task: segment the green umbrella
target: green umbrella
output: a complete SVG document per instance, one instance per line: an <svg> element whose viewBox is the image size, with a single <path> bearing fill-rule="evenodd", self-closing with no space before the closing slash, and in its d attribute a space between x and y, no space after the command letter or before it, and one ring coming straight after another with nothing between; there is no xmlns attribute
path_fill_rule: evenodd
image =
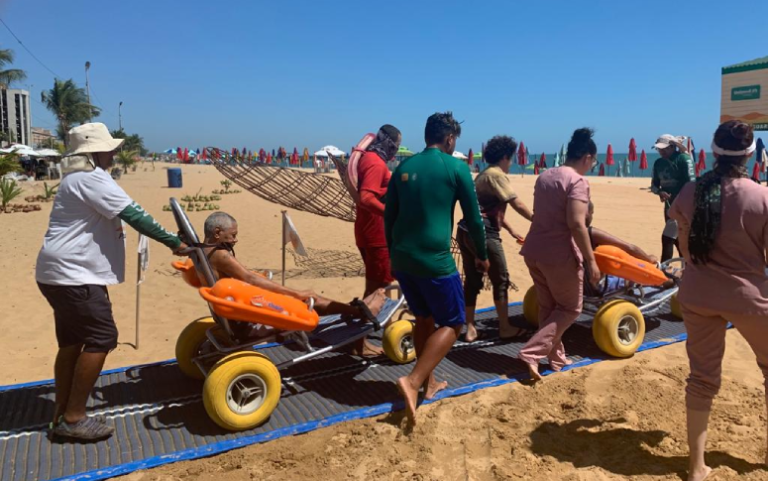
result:
<svg viewBox="0 0 768 481"><path fill-rule="evenodd" d="M411 156L415 154L409 150L406 146L401 145L398 150L396 154L396 156Z"/></svg>

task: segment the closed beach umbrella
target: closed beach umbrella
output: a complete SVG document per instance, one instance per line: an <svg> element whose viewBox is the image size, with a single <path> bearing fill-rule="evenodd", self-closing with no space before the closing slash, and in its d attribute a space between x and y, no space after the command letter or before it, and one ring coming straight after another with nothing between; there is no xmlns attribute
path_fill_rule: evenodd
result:
<svg viewBox="0 0 768 481"><path fill-rule="evenodd" d="M753 168L752 175L752 180L759 182L760 178L760 163L756 161Z"/></svg>
<svg viewBox="0 0 768 481"><path fill-rule="evenodd" d="M201 155L202 160L207 160L207 148L203 148Z"/></svg>
<svg viewBox="0 0 768 481"><path fill-rule="evenodd" d="M473 155L473 151L470 147L470 149L468 153L468 163L470 166L473 165L473 159L474 153Z"/></svg>
<svg viewBox="0 0 768 481"><path fill-rule="evenodd" d="M525 145L523 141L521 141L520 144L518 151L518 165L523 166L527 165L527 160L526 149Z"/></svg>
<svg viewBox="0 0 768 481"><path fill-rule="evenodd" d="M276 153L275 149L272 149L271 156L271 158L275 158L276 157ZM269 159L269 156L268 157Z"/></svg>
<svg viewBox="0 0 768 481"><path fill-rule="evenodd" d="M605 164L601 162L598 175L601 176L605 176Z"/></svg>
<svg viewBox="0 0 768 481"><path fill-rule="evenodd" d="M546 157L545 153L542 153L540 157L539 163L539 167L542 168L546 168L547 166L546 161Z"/></svg>
<svg viewBox="0 0 768 481"><path fill-rule="evenodd" d="M558 167L559 166L561 162L560 157L560 153L556 151L553 164L554 167Z"/></svg>
<svg viewBox="0 0 768 481"><path fill-rule="evenodd" d="M762 170L766 169L768 162L768 153L763 142L762 138L758 138L756 145L756 161L762 164Z"/></svg>
<svg viewBox="0 0 768 481"><path fill-rule="evenodd" d="M534 175L539 175L540 171L539 165L538 164L534 164Z"/></svg>
<svg viewBox="0 0 768 481"><path fill-rule="evenodd" d="M700 149L700 151L698 157L698 161L696 166L698 171L701 172L705 170L706 170L706 154L704 150L705 149Z"/></svg>
<svg viewBox="0 0 768 481"><path fill-rule="evenodd" d="M305 147L302 157L303 162L305 162L309 161L309 153L308 148Z"/></svg>
<svg viewBox="0 0 768 481"><path fill-rule="evenodd" d="M648 169L648 165L646 153L645 154L644 148L641 152L639 169L642 171Z"/></svg>
<svg viewBox="0 0 768 481"><path fill-rule="evenodd" d="M695 147L693 143L692 138L688 137L687 140L687 150L688 154L692 157L695 155Z"/></svg>
<svg viewBox="0 0 768 481"><path fill-rule="evenodd" d="M636 143L634 138L631 138L629 146L629 151L628 158L627 156L628 161L633 162L638 160L637 156L636 147Z"/></svg>
<svg viewBox="0 0 768 481"><path fill-rule="evenodd" d="M190 149L186 148L184 150L183 158L184 156L183 161L186 162L184 163L189 162L189 150Z"/></svg>
<svg viewBox="0 0 768 481"><path fill-rule="evenodd" d="M558 165L563 165L567 159L566 158L567 154L566 151L565 144L561 144L560 157L560 164Z"/></svg>
<svg viewBox="0 0 768 481"><path fill-rule="evenodd" d="M183 149L180 148L182 147L177 147L177 158L179 161L183 161Z"/></svg>
<svg viewBox="0 0 768 481"><path fill-rule="evenodd" d="M613 148L611 144L608 144L608 145L605 164L608 166L612 166L615 165Z"/></svg>
<svg viewBox="0 0 768 481"><path fill-rule="evenodd" d="M272 162L272 154L270 153L268 153L266 158L266 162L267 164L271 164Z"/></svg>

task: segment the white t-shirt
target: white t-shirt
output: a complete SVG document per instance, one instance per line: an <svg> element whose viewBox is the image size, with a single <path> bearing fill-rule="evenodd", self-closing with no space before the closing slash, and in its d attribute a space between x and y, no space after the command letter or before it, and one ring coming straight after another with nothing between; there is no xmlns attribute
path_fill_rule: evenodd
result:
<svg viewBox="0 0 768 481"><path fill-rule="evenodd" d="M122 188L101 167L89 172L77 172L70 174L63 179L56 195L42 249L38 256L36 268L36 281L51 285L112 285L124 282L125 266L125 237L122 221L116 216L133 202Z"/></svg>

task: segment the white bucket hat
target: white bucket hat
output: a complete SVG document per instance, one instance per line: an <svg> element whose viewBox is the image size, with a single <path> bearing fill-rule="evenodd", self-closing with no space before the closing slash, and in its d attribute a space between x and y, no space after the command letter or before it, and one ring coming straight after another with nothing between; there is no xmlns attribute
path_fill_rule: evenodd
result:
<svg viewBox="0 0 768 481"><path fill-rule="evenodd" d="M668 134L662 134L656 141L653 148L657 150L664 149L671 145L675 145L681 149L685 149L684 142L684 138L678 137Z"/></svg>
<svg viewBox="0 0 768 481"><path fill-rule="evenodd" d="M114 139L110 134L106 126L102 123L88 123L70 129L67 134L69 147L68 151L64 155L65 157L69 156L101 152L111 152L123 145L124 139Z"/></svg>

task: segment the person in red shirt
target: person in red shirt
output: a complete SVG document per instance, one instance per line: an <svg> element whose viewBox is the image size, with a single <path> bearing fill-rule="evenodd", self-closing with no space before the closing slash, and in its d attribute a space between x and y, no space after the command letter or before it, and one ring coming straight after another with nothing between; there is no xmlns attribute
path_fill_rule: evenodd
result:
<svg viewBox="0 0 768 481"><path fill-rule="evenodd" d="M384 224L384 202L391 175L386 163L393 159L399 148L402 136L400 131L394 126L387 124L380 128L375 139L361 158L358 164L358 183L357 188L360 198L356 211L355 232L356 245L360 251L365 267L365 290L364 297L394 282L391 270L389 253L385 237ZM365 356L378 355L382 353L381 349L362 340L356 349Z"/></svg>

